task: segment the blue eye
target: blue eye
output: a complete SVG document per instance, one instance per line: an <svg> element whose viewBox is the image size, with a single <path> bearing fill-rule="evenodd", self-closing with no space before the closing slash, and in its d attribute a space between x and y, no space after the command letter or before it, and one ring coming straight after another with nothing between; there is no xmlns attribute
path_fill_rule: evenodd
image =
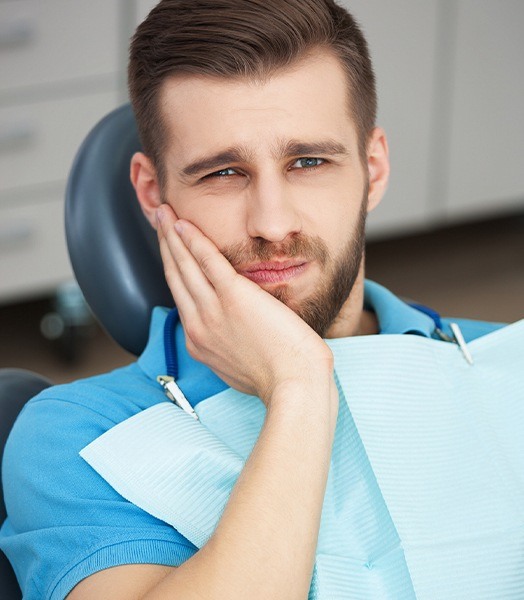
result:
<svg viewBox="0 0 524 600"><path fill-rule="evenodd" d="M206 176L207 177L216 177L220 178L221 177L225 177L235 175L237 174L235 170L231 168L225 168L227 169L222 169L218 171L212 173Z"/></svg>
<svg viewBox="0 0 524 600"><path fill-rule="evenodd" d="M296 160L296 161L292 166L299 169L310 168L318 167L326 161L320 158L310 157L303 157Z"/></svg>

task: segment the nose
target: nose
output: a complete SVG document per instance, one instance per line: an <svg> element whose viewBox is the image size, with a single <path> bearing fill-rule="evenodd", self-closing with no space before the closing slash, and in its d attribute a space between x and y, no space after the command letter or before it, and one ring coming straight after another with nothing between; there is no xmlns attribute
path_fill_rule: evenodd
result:
<svg viewBox="0 0 524 600"><path fill-rule="evenodd" d="M267 180L255 182L251 187L247 201L247 233L252 238L262 238L271 242L280 242L290 235L300 232L302 227L301 219L292 192L286 182L275 177Z"/></svg>

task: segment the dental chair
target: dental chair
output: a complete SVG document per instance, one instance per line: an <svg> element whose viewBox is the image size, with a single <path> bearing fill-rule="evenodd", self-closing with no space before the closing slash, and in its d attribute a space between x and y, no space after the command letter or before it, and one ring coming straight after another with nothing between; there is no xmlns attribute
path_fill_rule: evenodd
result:
<svg viewBox="0 0 524 600"><path fill-rule="evenodd" d="M89 134L78 151L70 173L66 194L65 226L69 252L75 276L90 307L106 331L126 350L138 356L146 346L151 309L156 305L173 306L173 299L165 280L155 232L144 217L129 179L130 158L140 147L134 116L128 104L113 111L100 121ZM0 369L0 460L10 430L18 414L29 399L52 383L29 371L14 369ZM21 594L15 576L6 557L0 551L0 600L20 600ZM0 525L4 521L6 514L3 492L0 488Z"/></svg>
<svg viewBox="0 0 524 600"><path fill-rule="evenodd" d="M26 402L41 391L51 385L50 381L32 372L21 369L6 369L0 369L0 464L3 457L5 443L16 418ZM22 596L15 575L7 558L0 550L0 599L5 600L19 600ZM6 511L2 487L0 487L0 524L6 519Z"/></svg>

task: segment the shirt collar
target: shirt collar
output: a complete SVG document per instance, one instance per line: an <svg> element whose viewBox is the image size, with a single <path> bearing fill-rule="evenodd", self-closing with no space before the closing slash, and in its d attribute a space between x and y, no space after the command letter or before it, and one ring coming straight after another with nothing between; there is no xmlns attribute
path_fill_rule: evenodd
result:
<svg viewBox="0 0 524 600"><path fill-rule="evenodd" d="M380 334L411 334L420 335L426 337L431 337L435 329L435 322L430 316L414 308L396 296L386 288L370 280L366 280L364 287L364 304L366 309L374 311L379 322Z"/></svg>

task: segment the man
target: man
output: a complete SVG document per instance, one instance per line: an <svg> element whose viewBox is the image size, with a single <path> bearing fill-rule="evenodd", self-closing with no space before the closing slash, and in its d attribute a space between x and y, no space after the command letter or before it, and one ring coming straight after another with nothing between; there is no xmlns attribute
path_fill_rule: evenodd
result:
<svg viewBox="0 0 524 600"><path fill-rule="evenodd" d="M379 340L401 338L433 353L453 351L452 361L462 360L459 352L438 337L452 334L448 324L408 306L375 284L364 282L364 218L383 198L389 171L386 134L375 126L376 99L373 74L365 41L351 16L330 0L162 0L137 31L130 50L130 92L145 152L133 156L130 175L144 213L157 231L167 279L175 300L181 324L170 329L166 311L155 310L149 345L138 363L117 372L45 392L28 405L13 431L6 453L5 480L9 517L2 530L2 546L14 564L26 598L250 598L413 598L428 585L409 549L402 549L395 500L384 502L365 452L349 411L343 367L333 366L345 346L376 349L377 362L365 361L365 381L374 386L381 376ZM166 351L178 354L178 387L168 386L172 396L184 391L179 408L168 405L156 377L166 371L162 335L167 331ZM466 342L498 329L494 325L463 321L460 326ZM513 571L507 589L521 591L522 576ZM123 443L123 461L135 461L126 475L116 461ZM356 356L347 369L360 372Z"/></svg>

